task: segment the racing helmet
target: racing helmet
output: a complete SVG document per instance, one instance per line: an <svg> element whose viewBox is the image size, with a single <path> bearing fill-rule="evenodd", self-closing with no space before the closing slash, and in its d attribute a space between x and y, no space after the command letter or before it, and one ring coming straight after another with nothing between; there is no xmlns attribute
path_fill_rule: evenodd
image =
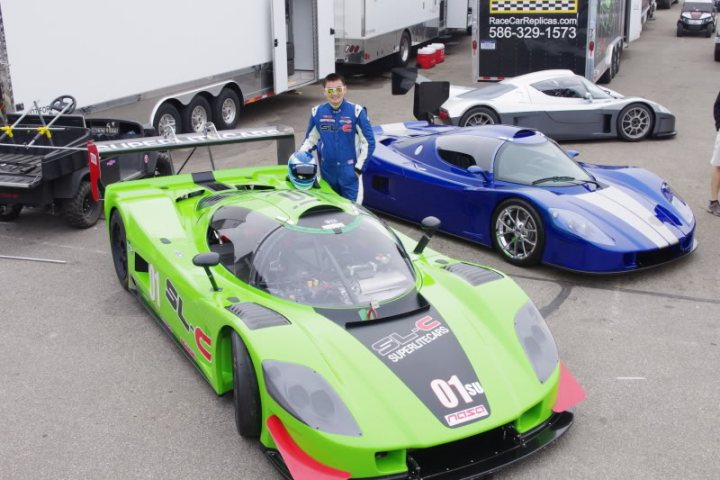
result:
<svg viewBox="0 0 720 480"><path fill-rule="evenodd" d="M291 155L288 161L288 176L290 181L297 189L306 190L312 188L316 181L318 170L318 165L316 160L311 153L303 151L297 151Z"/></svg>

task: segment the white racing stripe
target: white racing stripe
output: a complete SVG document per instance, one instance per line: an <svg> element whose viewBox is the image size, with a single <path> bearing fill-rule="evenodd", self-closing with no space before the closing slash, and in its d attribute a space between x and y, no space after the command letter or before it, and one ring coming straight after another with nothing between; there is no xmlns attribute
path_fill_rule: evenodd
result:
<svg viewBox="0 0 720 480"><path fill-rule="evenodd" d="M411 130L406 127L404 123L395 123L391 124L385 124L381 125L382 130L383 134L387 135L400 136L405 136L414 134L419 133L415 130Z"/></svg>
<svg viewBox="0 0 720 480"><path fill-rule="evenodd" d="M627 223L660 248L680 242L673 232L656 217L655 213L644 206L623 191L615 187L609 187L598 191L580 195L575 197L591 204Z"/></svg>

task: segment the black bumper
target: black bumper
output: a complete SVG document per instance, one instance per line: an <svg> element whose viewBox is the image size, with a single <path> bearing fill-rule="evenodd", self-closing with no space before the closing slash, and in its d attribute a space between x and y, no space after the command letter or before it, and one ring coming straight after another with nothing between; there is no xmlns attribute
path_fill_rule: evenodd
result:
<svg viewBox="0 0 720 480"><path fill-rule="evenodd" d="M408 472L387 476L367 478L362 480L474 480L495 472L540 450L552 443L568 431L573 421L573 414L569 412L553 413L545 423L531 431L519 435L510 424L475 436L454 442L424 449L409 450L407 454ZM286 479L293 480L277 450L267 450L266 455Z"/></svg>
<svg viewBox="0 0 720 480"><path fill-rule="evenodd" d="M653 136L656 137L670 137L676 135L675 122L676 120L674 115L670 113L655 113L655 124Z"/></svg>

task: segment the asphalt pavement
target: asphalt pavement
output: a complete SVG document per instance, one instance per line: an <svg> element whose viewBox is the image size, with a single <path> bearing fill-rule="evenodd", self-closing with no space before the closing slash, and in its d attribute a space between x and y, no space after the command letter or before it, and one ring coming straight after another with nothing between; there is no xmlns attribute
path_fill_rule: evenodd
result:
<svg viewBox="0 0 720 480"><path fill-rule="evenodd" d="M502 261L493 251L440 234L433 238L430 246L448 255L493 266L512 275L542 310L557 340L563 361L587 391L587 400L575 408L576 421L569 434L548 449L495 475L499 479L716 479L720 468L720 380L719 219L705 212L709 189L709 161L715 133L711 107L720 87L720 64L713 61L713 38L674 36L678 6L658 11L640 38L625 49L619 74L609 86L623 94L644 96L662 103L678 116L676 138L638 142L602 141L563 144L581 152L580 159L591 163L633 165L647 168L666 178L693 208L697 219L698 250L692 256L656 269L619 276L592 276L569 273L546 267L520 269ZM104 222L88 230L70 229L59 216L31 209L13 223L0 223L0 256L28 257L35 260L0 259L0 478L12 480L71 479L280 479L256 442L240 439L235 430L231 395L217 397L177 347L115 279ZM412 120L412 96L391 96L388 72L378 72L350 77L348 99L367 106L373 124ZM248 106L240 127L284 123L296 129L299 146L311 106L324 101L320 87L315 85ZM429 77L472 86L469 37L460 36L447 43L446 62L424 72ZM274 163L274 146L267 143L245 146L239 152L225 148L213 152L220 167ZM419 238L416 226L390 221L397 229ZM207 157L190 160L190 170L208 170Z"/></svg>

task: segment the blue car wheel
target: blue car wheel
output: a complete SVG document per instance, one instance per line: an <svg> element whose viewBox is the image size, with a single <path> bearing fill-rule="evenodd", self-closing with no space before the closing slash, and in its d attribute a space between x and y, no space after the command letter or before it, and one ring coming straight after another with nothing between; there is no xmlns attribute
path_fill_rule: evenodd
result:
<svg viewBox="0 0 720 480"><path fill-rule="evenodd" d="M493 219L494 236L493 241L494 246L507 262L520 266L531 266L540 262L544 248L544 227L541 220L534 207L527 202L519 199L509 199L500 204L496 210Z"/></svg>

